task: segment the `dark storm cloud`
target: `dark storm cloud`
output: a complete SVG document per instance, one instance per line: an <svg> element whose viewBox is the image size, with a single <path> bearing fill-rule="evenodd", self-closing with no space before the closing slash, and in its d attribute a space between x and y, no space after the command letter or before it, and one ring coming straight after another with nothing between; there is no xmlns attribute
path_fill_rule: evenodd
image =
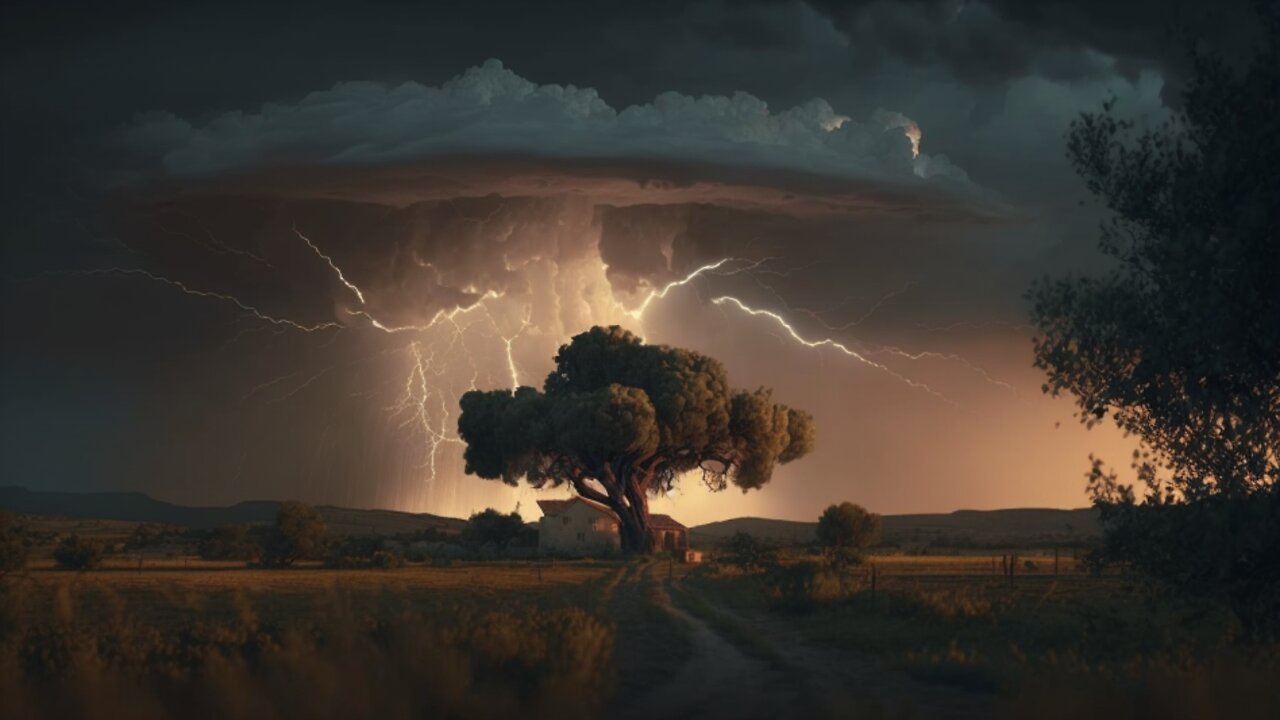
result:
<svg viewBox="0 0 1280 720"><path fill-rule="evenodd" d="M726 359L738 382L772 384L824 413L824 432L843 446L754 513L810 517L838 480L843 491L885 511L1083 501L1077 477L1097 436L1052 444L1039 431L1053 424L961 364L937 357L908 362L885 348L959 353L1033 397L1039 381L1026 354L1021 293L1037 274L1089 268L1097 217L1062 156L1066 123L1114 95L1124 109L1159 119L1183 66L1173 20L1220 38L1249 18L1217 3L1200 23L1196 3L943 2L355 3L322 1L308 4L6 3L0 21L0 154L5 160L3 444L6 476L35 486L145 488L176 500L222 502L265 496L458 512L511 502L477 482L459 482L454 500L423 487L427 443L396 415L417 335L380 333L360 311L392 325L419 323L496 291L512 302L464 318L474 355L451 344L448 326L420 340L451 384L430 397L435 414L470 384L507 387L507 354L526 305L537 305L515 355L522 381L537 382L564 334L597 320L587 311L617 294L631 303L651 285L727 255L774 259L758 273L703 279L652 308L654 339L684 344ZM531 92L528 106L466 122L395 126L428 91L494 56L536 87L593 88L597 94ZM1000 405L989 424L838 354L796 349L776 325L708 302L711 291L784 312L807 337L835 336L976 406ZM878 109L898 110L921 125L925 156L947 155L981 187L992 188L1018 205L1014 218L987 224L965 194L915 176L903 127L887 127ZM31 274L113 266L146 268L306 324L337 322L343 329L307 334L260 322L229 303L127 275ZM766 104L774 117L794 107L794 134L775 135L760 153L743 152L740 90ZM681 122L602 131L596 100L620 114L674 89ZM168 158L172 170L252 170L196 180L189 174L108 196L109 222L102 222L100 190L124 171L155 171ZM813 127L842 114L852 118L850 147L829 147ZM135 146L122 154L121 135L151 127L154 164L140 169ZM296 226L368 293L364 304L293 231ZM445 159L442 132L474 155ZM374 123L360 122L359 108L384 111ZM138 117L159 111L170 115L159 125ZM1015 463L1010 446L1037 458ZM1063 477L1070 492L1042 487Z"/></svg>

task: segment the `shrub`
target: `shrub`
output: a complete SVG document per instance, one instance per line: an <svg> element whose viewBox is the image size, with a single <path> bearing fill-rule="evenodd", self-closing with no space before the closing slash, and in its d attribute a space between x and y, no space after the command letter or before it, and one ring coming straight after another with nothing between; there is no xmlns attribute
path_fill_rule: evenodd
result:
<svg viewBox="0 0 1280 720"><path fill-rule="evenodd" d="M777 549L746 532L737 532L729 539L726 545L727 555L725 561L730 564L735 565L745 572L773 567L777 562Z"/></svg>
<svg viewBox="0 0 1280 720"><path fill-rule="evenodd" d="M330 544L330 551L326 559L326 566L340 568L396 568L404 565L404 555L400 545L377 536L349 536Z"/></svg>
<svg viewBox="0 0 1280 720"><path fill-rule="evenodd" d="M263 564L270 567L288 567L300 559L321 559L326 543L326 527L322 517L315 508L298 502L287 501L281 503L277 511L275 524L264 541L261 558Z"/></svg>
<svg viewBox="0 0 1280 720"><path fill-rule="evenodd" d="M830 505L819 518L817 528L817 537L825 552L839 564L860 562L862 553L878 541L880 534L880 516L869 512L860 506L849 502L845 502L838 505Z"/></svg>
<svg viewBox="0 0 1280 720"><path fill-rule="evenodd" d="M491 507L470 517L461 537L463 544L469 547L480 548L491 546L499 552L511 546L519 546L536 545L537 541L536 531L529 530L518 513L502 514Z"/></svg>
<svg viewBox="0 0 1280 720"><path fill-rule="evenodd" d="M249 530L246 526L221 526L211 531L199 544L198 553L201 558L208 560L233 560L248 561L260 557L261 549L251 538Z"/></svg>
<svg viewBox="0 0 1280 720"><path fill-rule="evenodd" d="M95 568L100 565L105 553L105 545L101 540L82 538L76 535L70 535L59 542L53 553L53 558L58 566L66 569L79 570L87 570Z"/></svg>
<svg viewBox="0 0 1280 720"><path fill-rule="evenodd" d="M860 586L860 580L844 568L834 568L826 564L808 561L776 568L770 574L768 588L773 608L778 611L803 613L811 611L819 605L847 598Z"/></svg>

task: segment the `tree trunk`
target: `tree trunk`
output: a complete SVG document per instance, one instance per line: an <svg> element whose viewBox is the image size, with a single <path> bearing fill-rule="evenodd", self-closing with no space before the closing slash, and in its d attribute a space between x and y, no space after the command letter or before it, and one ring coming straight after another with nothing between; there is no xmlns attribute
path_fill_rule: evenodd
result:
<svg viewBox="0 0 1280 720"><path fill-rule="evenodd" d="M579 483L574 485L579 494L607 505L618 516L621 549L628 554L650 554L654 549L645 487L628 467L604 465L595 477L606 490L607 496Z"/></svg>

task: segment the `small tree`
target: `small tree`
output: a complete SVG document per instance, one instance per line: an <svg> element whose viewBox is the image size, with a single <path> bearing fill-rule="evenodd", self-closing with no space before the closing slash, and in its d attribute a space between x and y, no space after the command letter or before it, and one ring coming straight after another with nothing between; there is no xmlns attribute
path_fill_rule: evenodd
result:
<svg viewBox="0 0 1280 720"><path fill-rule="evenodd" d="M290 567L299 559L321 559L325 546L327 528L319 512L313 507L294 501L281 502L277 511L275 525L268 534L263 549L262 564L273 567Z"/></svg>
<svg viewBox="0 0 1280 720"><path fill-rule="evenodd" d="M510 546L522 544L525 540L527 529L521 516L517 513L503 514L491 507L481 512L472 515L462 533L461 539L464 544L471 547L479 547L490 544L499 549L504 549Z"/></svg>
<svg viewBox="0 0 1280 720"><path fill-rule="evenodd" d="M0 578L10 572L21 570L25 568L28 555L29 544L25 535L25 528L18 523L14 514L6 511L0 511Z"/></svg>
<svg viewBox="0 0 1280 720"><path fill-rule="evenodd" d="M876 543L880 538L881 520L879 515L871 513L859 505L847 501L836 505L830 505L820 516L817 526L817 535L819 543L832 558L842 561L860 561L864 551Z"/></svg>
<svg viewBox="0 0 1280 720"><path fill-rule="evenodd" d="M57 565L65 569L78 570L87 570L96 568L101 564L105 551L105 544L100 540L80 537L73 534L61 540L54 549L53 557Z"/></svg>

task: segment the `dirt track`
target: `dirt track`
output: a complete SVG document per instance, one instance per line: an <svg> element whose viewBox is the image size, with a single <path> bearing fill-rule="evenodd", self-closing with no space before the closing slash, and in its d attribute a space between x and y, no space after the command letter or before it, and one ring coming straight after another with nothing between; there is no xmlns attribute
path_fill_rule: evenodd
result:
<svg viewBox="0 0 1280 720"><path fill-rule="evenodd" d="M648 573L650 601L659 603L687 628L692 644L690 657L668 680L635 695L617 713L623 717L649 720L675 718L910 718L986 718L995 714L992 697L921 683L868 655L815 646L776 618L738 616L708 604L704 598L688 595L692 591L668 580L654 582L655 565L640 568L617 587L614 602L624 602L629 593L644 592L642 581ZM690 612L690 603L698 603L700 612ZM710 612L718 619L713 623L704 619Z"/></svg>

